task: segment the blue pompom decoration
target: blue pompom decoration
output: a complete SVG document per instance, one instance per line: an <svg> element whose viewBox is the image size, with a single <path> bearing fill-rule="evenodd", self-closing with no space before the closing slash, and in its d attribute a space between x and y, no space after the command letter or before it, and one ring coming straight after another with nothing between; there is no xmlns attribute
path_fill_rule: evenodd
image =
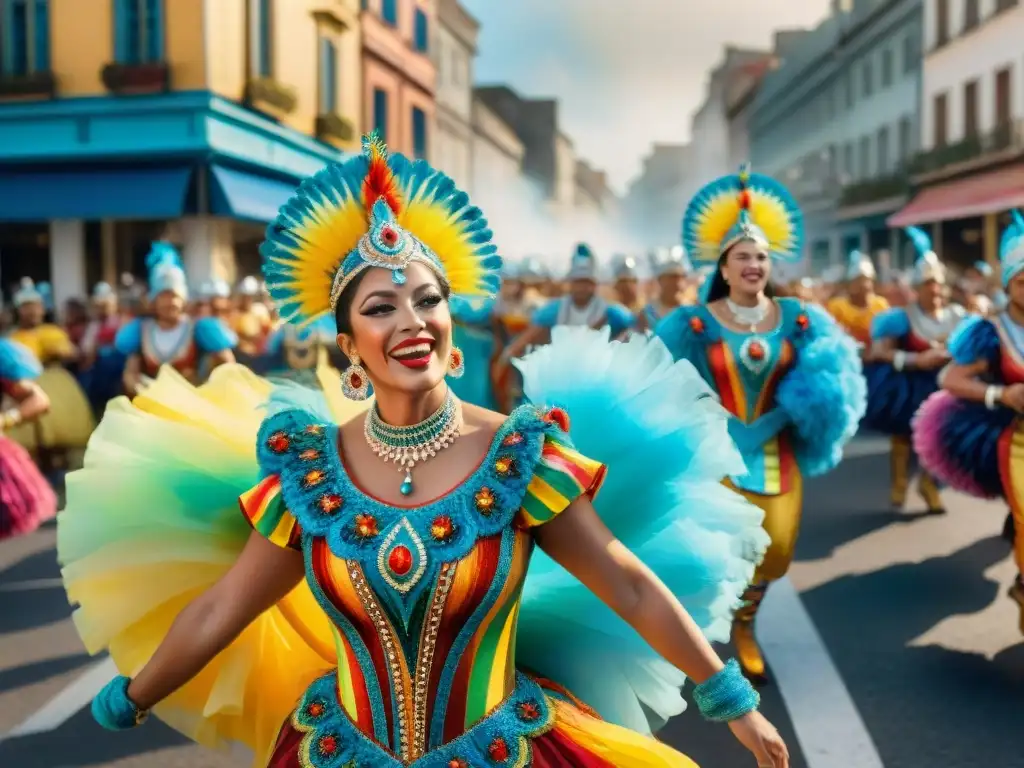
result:
<svg viewBox="0 0 1024 768"><path fill-rule="evenodd" d="M694 700L704 719L714 722L729 722L744 716L758 709L760 702L759 694L744 676L736 660L731 658L724 668L694 689Z"/></svg>

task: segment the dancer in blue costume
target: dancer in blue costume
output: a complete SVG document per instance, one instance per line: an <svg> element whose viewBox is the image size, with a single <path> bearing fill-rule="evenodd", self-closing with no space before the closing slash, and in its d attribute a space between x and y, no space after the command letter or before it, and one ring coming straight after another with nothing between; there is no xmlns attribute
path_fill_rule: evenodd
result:
<svg viewBox="0 0 1024 768"><path fill-rule="evenodd" d="M471 300L454 299L451 303L451 310L454 326L453 368L450 374L452 391L462 400L484 408L494 409L496 405L491 371L495 352L495 340L493 316L495 302L493 298Z"/></svg>
<svg viewBox="0 0 1024 768"><path fill-rule="evenodd" d="M167 242L153 242L147 261L149 294L153 317L133 320L120 329L115 340L115 348L126 357L123 382L128 393L135 395L146 380L155 377L163 365L170 365L188 380L196 382L205 378L205 373L220 364L234 362L233 349L238 340L224 322L213 316L193 320L185 312L188 295L187 281L177 250Z"/></svg>
<svg viewBox="0 0 1024 768"><path fill-rule="evenodd" d="M338 362L331 359L331 351L336 349L336 329L329 316L303 327L283 323L268 336L265 352L257 362L257 371L278 379L284 379L315 388L320 386L317 370L321 365L328 365ZM344 368L344 362L335 367Z"/></svg>
<svg viewBox="0 0 1024 768"><path fill-rule="evenodd" d="M728 437L724 413L688 364L677 364L657 339L610 345L606 333L583 328L556 328L552 343L521 363L529 404L508 417L458 401L445 382L453 347L448 295L480 298L496 291L498 259L483 216L449 178L424 163L392 154L372 135L363 155L325 169L304 183L271 224L262 250L268 285L284 317L302 323L333 313L350 366L341 385L351 403L324 413L336 390L281 389L261 411L268 386L242 367L223 366L198 390L168 370L135 401L113 404L92 445L88 468L75 478L57 534L69 596L80 604L75 621L93 652L107 646L123 673L94 700L93 715L109 729L135 728L149 709L203 742L242 741L253 747L259 764L278 768L528 766L535 768L692 768L692 761L649 735L649 727L681 711L683 671L695 678L697 707L711 720L725 721L762 767L787 768L787 750L775 730L756 712L758 696L733 663L722 664L705 638L726 639L730 615L766 543L758 510L718 482L743 466ZM360 400L373 382L375 401Z"/></svg>
<svg viewBox="0 0 1024 768"><path fill-rule="evenodd" d="M612 290L619 305L630 313L633 327L637 326L645 305L644 295L641 289L640 273L636 258L625 254L616 254L612 260L612 271L613 279Z"/></svg>
<svg viewBox="0 0 1024 768"><path fill-rule="evenodd" d="M919 254L909 277L917 300L906 306L886 310L875 316L871 325L871 346L865 370L868 392L868 405L862 426L891 436L890 470L891 474L891 504L901 510L905 504L915 458L911 440L911 421L921 404L938 389L939 371L951 360L945 344L947 339L966 314L962 306L945 304L946 271L933 250L928 236L919 229L909 226L906 231ZM918 480L918 491L931 514L945 513L938 484L930 473L922 471Z"/></svg>
<svg viewBox="0 0 1024 768"><path fill-rule="evenodd" d="M864 411L865 395L860 361L854 343L821 308L792 299L771 300L765 295L773 258L788 261L800 259L803 239L801 213L786 189L773 179L743 169L739 174L723 177L705 186L688 205L683 222L683 241L690 258L717 265L705 286L702 306L679 308L660 323L655 331L677 359L690 360L730 412L729 428L746 462L746 472L732 474L729 483L765 512L764 526L772 543L745 596L746 604L735 616L732 638L745 673L754 680L766 680L764 661L754 633L755 618L767 587L786 573L792 559L802 512L802 477L820 475L834 467L841 458L843 444L851 438Z"/></svg>
<svg viewBox="0 0 1024 768"><path fill-rule="evenodd" d="M929 397L918 411L913 424L914 446L925 468L956 489L979 498L1005 498L1012 514L1006 531L1013 540L1018 574L1008 594L1020 607L1019 629L1024 633L1024 450L1024 329L1024 216L1013 210L1011 224L1004 233L1000 248L1002 287L1008 297L1008 306L992 319L972 315L959 324L947 343L953 362L942 374L942 390Z"/></svg>
<svg viewBox="0 0 1024 768"><path fill-rule="evenodd" d="M693 272L693 267L682 245L652 252L650 259L651 271L657 282L657 294L643 309L642 314L638 316L638 325L643 331L652 331L662 319L679 307L696 303L698 295L696 288L688 283L688 278Z"/></svg>

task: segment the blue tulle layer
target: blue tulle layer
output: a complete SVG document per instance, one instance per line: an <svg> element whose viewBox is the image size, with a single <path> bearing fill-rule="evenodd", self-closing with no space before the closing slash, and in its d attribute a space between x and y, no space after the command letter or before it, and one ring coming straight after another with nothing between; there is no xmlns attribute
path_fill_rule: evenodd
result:
<svg viewBox="0 0 1024 768"><path fill-rule="evenodd" d="M861 422L861 427L890 435L909 435L911 431L911 421L920 406L937 388L937 376L935 371L896 371L890 363L877 362L864 365L864 375L867 386L867 410Z"/></svg>
<svg viewBox="0 0 1024 768"><path fill-rule="evenodd" d="M999 442L1001 436L1017 415L1008 408L988 409L982 404L944 396L940 408L922 409L922 420L915 424L915 444L920 446L923 438L936 447L924 454L936 456L927 468L960 489L982 497L997 498L1005 495L1000 475ZM957 482L961 475L966 482Z"/></svg>
<svg viewBox="0 0 1024 768"><path fill-rule="evenodd" d="M571 419L570 433L577 450L608 465L608 476L594 506L610 530L667 584L711 640L727 642L733 613L769 540L761 527L762 512L720 484L724 477L744 472L743 460L727 432L727 413L689 361L675 361L661 340L637 336L624 343L608 343L608 332L576 327L555 327L551 343L516 363L523 374L525 396L533 403L564 407ZM652 650L636 632L563 569L539 552L531 566L524 593L516 656L524 666L555 678L611 721L642 731L685 709L680 690L684 676Z"/></svg>

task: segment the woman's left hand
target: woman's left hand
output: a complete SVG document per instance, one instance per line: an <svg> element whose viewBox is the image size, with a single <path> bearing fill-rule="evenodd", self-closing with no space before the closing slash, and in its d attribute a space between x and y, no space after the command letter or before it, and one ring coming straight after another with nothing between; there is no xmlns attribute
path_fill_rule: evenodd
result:
<svg viewBox="0 0 1024 768"><path fill-rule="evenodd" d="M728 724L734 735L743 745L755 755L758 768L789 768L789 756L787 748L777 730L756 710L744 716L732 721Z"/></svg>

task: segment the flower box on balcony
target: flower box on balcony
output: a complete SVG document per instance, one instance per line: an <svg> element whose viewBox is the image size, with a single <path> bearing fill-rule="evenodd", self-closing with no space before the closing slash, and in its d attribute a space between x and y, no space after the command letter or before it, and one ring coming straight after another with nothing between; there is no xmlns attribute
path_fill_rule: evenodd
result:
<svg viewBox="0 0 1024 768"><path fill-rule="evenodd" d="M170 69L167 63L163 62L137 64L113 63L105 65L102 71L102 81L109 91L119 94L142 94L166 92L170 87Z"/></svg>
<svg viewBox="0 0 1024 768"><path fill-rule="evenodd" d="M281 117L294 111L297 105L297 95L294 88L269 78L258 78L249 81L246 88L245 101L248 106L276 117Z"/></svg>
<svg viewBox="0 0 1024 768"><path fill-rule="evenodd" d="M41 98L49 98L54 96L56 91L56 79L52 72L47 71L21 75L10 75L0 76L0 99L7 100Z"/></svg>
<svg viewBox="0 0 1024 768"><path fill-rule="evenodd" d="M355 130L351 121L334 113L317 115L315 127L316 136L321 140L334 145L344 145L353 141L355 137Z"/></svg>

